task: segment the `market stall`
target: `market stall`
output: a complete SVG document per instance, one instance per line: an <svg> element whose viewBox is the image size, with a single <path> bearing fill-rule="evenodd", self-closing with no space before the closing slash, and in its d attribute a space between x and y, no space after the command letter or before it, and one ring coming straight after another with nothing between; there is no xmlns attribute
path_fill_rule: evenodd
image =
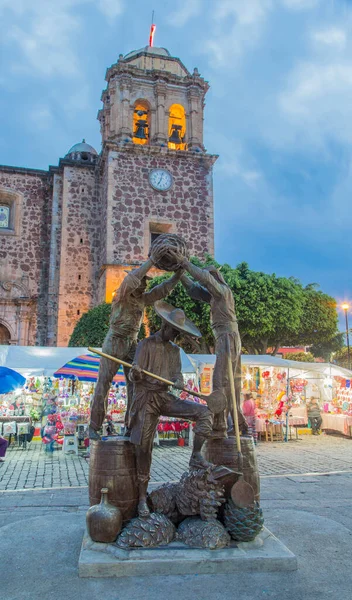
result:
<svg viewBox="0 0 352 600"><path fill-rule="evenodd" d="M24 386L10 394L0 396L0 426L2 430L2 421L10 423L7 427L13 436L19 430L16 424L17 420L29 424L31 428L36 424L35 439L43 441L49 451L62 444L64 448L71 447L76 451L76 442L83 447L87 440L87 430L89 418L89 409L98 375L100 358L88 352L87 348L56 348L0 346L0 365L13 368L24 376ZM115 377L109 393L107 418L103 426L103 434L123 433L126 407L126 397L125 378L121 367ZM169 441L185 437L186 424L182 424L182 436L180 425L176 419L164 418L160 430L160 438ZM191 391L195 384L195 374L193 365L185 353L181 350L182 371ZM65 444L65 439L71 437L71 445Z"/></svg>
<svg viewBox="0 0 352 600"><path fill-rule="evenodd" d="M329 363L308 363L288 360L268 355L242 355L242 379L243 393L250 392L256 401L257 409L256 430L260 433L267 434L270 424L285 429L286 440L288 435L292 435L292 428L305 427L309 424L306 404L312 396L317 398L322 410L323 423L322 427L328 431L337 431L351 436L352 401L352 372ZM194 366L200 383L200 392L207 393L212 392L211 383L216 357L212 355L189 355Z"/></svg>

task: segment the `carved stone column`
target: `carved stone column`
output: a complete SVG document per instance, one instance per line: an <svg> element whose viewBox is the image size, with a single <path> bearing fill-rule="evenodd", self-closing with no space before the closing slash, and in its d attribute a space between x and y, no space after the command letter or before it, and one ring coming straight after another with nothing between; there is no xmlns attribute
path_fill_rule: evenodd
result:
<svg viewBox="0 0 352 600"><path fill-rule="evenodd" d="M158 81L155 86L156 107L156 132L154 137L153 142L158 143L162 143L166 144L168 135L168 125L167 116L165 110L166 103L167 97L167 87L165 83L161 81Z"/></svg>
<svg viewBox="0 0 352 600"><path fill-rule="evenodd" d="M131 80L130 76L123 75L119 80L118 89L119 95L120 109L118 117L118 122L117 139L123 139L127 137L132 139L132 122L130 114L130 104L131 84ZM116 95L115 104L117 100L117 93Z"/></svg>
<svg viewBox="0 0 352 600"><path fill-rule="evenodd" d="M188 125L189 129L187 137L188 139L188 148L191 149L197 147L204 149L203 142L203 96L198 86L193 86L189 88L188 96L189 102L189 121Z"/></svg>

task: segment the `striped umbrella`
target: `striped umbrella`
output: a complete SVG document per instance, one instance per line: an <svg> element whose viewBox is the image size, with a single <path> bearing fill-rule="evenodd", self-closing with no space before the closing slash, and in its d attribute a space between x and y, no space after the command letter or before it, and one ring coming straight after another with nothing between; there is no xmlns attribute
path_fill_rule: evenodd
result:
<svg viewBox="0 0 352 600"><path fill-rule="evenodd" d="M53 374L57 378L63 377L71 379L76 378L81 381L85 381L96 382L98 378L98 374L100 361L100 358L91 354L85 354L77 357L67 363ZM122 367L120 366L118 371L114 378L113 382L124 386L126 383Z"/></svg>

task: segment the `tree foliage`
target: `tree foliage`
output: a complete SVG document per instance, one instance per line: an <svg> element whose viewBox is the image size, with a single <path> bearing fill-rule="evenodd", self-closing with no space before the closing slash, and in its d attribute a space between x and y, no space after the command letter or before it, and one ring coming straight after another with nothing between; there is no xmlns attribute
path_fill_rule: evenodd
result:
<svg viewBox="0 0 352 600"><path fill-rule="evenodd" d="M294 352L285 354L284 358L288 360L290 360L302 362L314 362L314 355L310 352L305 352L301 351L303 352Z"/></svg>
<svg viewBox="0 0 352 600"><path fill-rule="evenodd" d="M101 347L109 327L109 322L111 310L111 304L103 303L93 308L83 315L77 323L72 334L69 342L69 346L74 347L83 347L91 345L92 346Z"/></svg>
<svg viewBox="0 0 352 600"><path fill-rule="evenodd" d="M315 343L310 347L310 351L315 357L322 358L327 362L331 362L332 354L337 352L343 348L344 344L344 333L340 333L332 337L317 343Z"/></svg>
<svg viewBox="0 0 352 600"><path fill-rule="evenodd" d="M306 345L323 343L337 335L337 314L335 300L317 289L315 283L304 288L298 280L250 270L246 263L241 263L235 269L227 264L221 266L221 272L234 294L238 322L244 350L250 354L265 354L268 348L273 348L273 355L281 345ZM194 321L203 334L200 348L202 352L211 350L214 345L209 319L210 307L206 304L191 300L182 285L178 285L168 297L168 302L184 310L189 318ZM151 330L155 331L160 325L160 321L151 307L147 313ZM149 287L153 287L169 276L165 275L153 279ZM213 264L219 268L219 264L209 257L205 264ZM200 264L198 260L193 259L194 264Z"/></svg>
<svg viewBox="0 0 352 600"><path fill-rule="evenodd" d="M333 362L340 366L345 368L347 369L349 368L348 349L347 347L343 347L343 348L339 350L333 354ZM350 347L350 352L351 364L352 362L352 350Z"/></svg>

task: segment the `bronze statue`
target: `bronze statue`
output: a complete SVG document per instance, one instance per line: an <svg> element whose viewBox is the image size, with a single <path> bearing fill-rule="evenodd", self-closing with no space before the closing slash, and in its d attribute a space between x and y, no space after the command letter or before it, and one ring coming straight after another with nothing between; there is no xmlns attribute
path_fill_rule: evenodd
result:
<svg viewBox="0 0 352 600"><path fill-rule="evenodd" d="M228 371L228 352L230 348L231 359L234 376L236 401L240 430L247 433L248 427L240 406L241 390L241 341L236 317L234 300L232 292L218 269L212 265L203 269L194 265L186 258L176 253L172 250L167 251L178 263L184 269L197 281L193 282L187 275L181 275L181 282L192 299L209 303L211 307L211 325L215 340L216 361L213 376L213 390L223 390L226 394L228 401L227 409L221 414L214 416L214 436L226 437L228 414L233 414Z"/></svg>
<svg viewBox="0 0 352 600"><path fill-rule="evenodd" d="M180 279L181 270L168 280L155 287L150 291L146 293L147 279L147 274L154 262L150 259L139 268L128 273L117 292L113 300L110 321L110 326L103 345L103 352L132 362L137 344L137 337L142 322L145 307L151 305L156 301L168 295ZM110 387L118 368L116 363L106 358L101 358L98 379L91 407L89 434L90 439L100 439L99 431L103 423L107 410L107 400ZM125 422L128 424L130 400L132 396L132 386L128 378L129 369L124 368L127 385L127 408Z"/></svg>
<svg viewBox="0 0 352 600"><path fill-rule="evenodd" d="M175 538L189 546L216 549L227 546L232 538L239 541L251 541L263 528L263 519L259 503L259 480L255 457L248 458L254 447L252 438L243 438L244 446L251 444L251 450L245 454L245 468L239 448L239 432L235 418L237 450L232 437L226 438L227 425L226 420L231 409L231 397L235 399L233 416L238 415L243 431L247 427L240 409L240 355L241 347L232 292L219 271L213 267L201 269L191 264L186 243L177 234L164 234L153 243L150 253L151 259L125 279L113 303L110 327L103 349L108 356L102 356L98 383L93 402L90 429L92 440L90 479L90 502L96 505L101 487L108 487L110 503L120 508L124 524L115 544L120 548L145 548L168 544ZM213 381L213 394L207 398L208 406L181 400L168 391L172 382L174 388L183 388L180 348L173 343L180 331L195 338L202 335L182 310L158 300L154 306L162 321L161 330L136 344L138 331L142 320L144 307L169 293L180 278L192 298L209 303L217 357ZM162 486L147 498L154 435L161 415L190 420L196 422L193 450L190 461L190 471L183 475L180 482ZM128 385L129 400L126 417L131 437L99 439L98 431L105 417L107 392L117 368L115 360L123 365L129 378ZM146 275L152 264L162 269L176 272L173 277L148 293L146 289ZM258 483L244 499L233 492L242 480ZM195 278L195 283L183 274L185 268ZM135 354L132 367L126 360ZM111 533L107 525L103 536Z"/></svg>
<svg viewBox="0 0 352 600"><path fill-rule="evenodd" d="M155 303L155 311L162 319L162 327L158 332L139 342L136 352L133 367L130 373L130 378L134 383L133 400L130 407L129 424L131 431L130 442L136 445L136 465L139 494L138 512L140 517L148 517L150 513L147 503L147 489L150 475L153 441L158 422L161 415L185 419L196 422L193 450L190 461L190 469L208 468L210 464L201 456L201 449L205 439L211 435L213 415L207 406L188 401L181 400L168 391L168 386L142 373L142 369L149 371L173 382L175 388L183 388L183 378L181 370L181 359L179 347L173 343L180 331L197 338L202 335L181 309L177 309L162 301Z"/></svg>

